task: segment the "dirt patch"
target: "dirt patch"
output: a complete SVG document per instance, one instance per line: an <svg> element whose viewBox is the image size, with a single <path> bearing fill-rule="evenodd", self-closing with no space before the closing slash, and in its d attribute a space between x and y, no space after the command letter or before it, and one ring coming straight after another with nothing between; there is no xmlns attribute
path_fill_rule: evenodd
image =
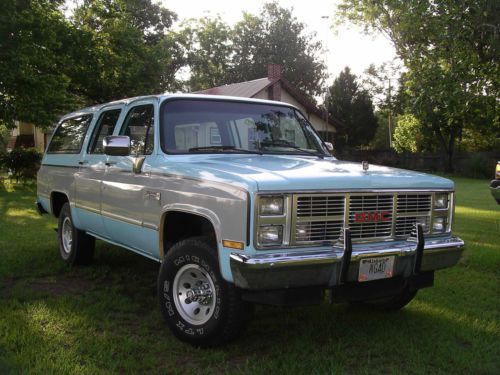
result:
<svg viewBox="0 0 500 375"><path fill-rule="evenodd" d="M55 278L35 279L28 282L28 286L32 291L58 296L69 294L80 294L91 289L94 284L89 281L88 280L72 276L61 276Z"/></svg>
<svg viewBox="0 0 500 375"><path fill-rule="evenodd" d="M8 278L1 281L0 282L0 298L7 298L10 294L11 290L15 287L17 281L13 278Z"/></svg>
<svg viewBox="0 0 500 375"><path fill-rule="evenodd" d="M64 276L38 278L29 280L23 279L7 279L0 283L0 297L5 298L9 297L18 286L25 288L37 293L56 296L80 294L85 292L92 288L95 284L88 280L73 276Z"/></svg>

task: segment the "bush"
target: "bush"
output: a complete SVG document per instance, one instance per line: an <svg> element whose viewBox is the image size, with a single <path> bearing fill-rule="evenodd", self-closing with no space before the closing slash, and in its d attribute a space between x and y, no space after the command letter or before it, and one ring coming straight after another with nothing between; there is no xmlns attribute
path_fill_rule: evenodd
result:
<svg viewBox="0 0 500 375"><path fill-rule="evenodd" d="M32 148L27 149L19 148L11 151L11 152L0 155L0 168L7 170L11 174L12 178L18 180L34 179L39 168L42 156L36 149Z"/></svg>

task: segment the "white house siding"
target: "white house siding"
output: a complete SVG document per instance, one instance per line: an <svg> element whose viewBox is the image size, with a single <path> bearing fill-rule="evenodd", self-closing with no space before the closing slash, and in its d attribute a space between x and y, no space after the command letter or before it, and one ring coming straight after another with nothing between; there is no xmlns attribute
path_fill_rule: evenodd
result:
<svg viewBox="0 0 500 375"><path fill-rule="evenodd" d="M307 109L301 104L291 95L282 87L281 94L281 101L287 103L291 104L297 107L306 115L313 126L317 131L322 131L322 132L327 130L326 122L315 114L308 113ZM267 88L260 91L252 97L254 98L263 99L269 99L268 94ZM328 131L332 132L333 128L329 125Z"/></svg>

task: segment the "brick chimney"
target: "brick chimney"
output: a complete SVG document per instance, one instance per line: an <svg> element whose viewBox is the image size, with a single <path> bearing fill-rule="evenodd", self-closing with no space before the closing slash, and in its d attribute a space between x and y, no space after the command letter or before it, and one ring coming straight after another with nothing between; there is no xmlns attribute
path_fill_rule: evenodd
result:
<svg viewBox="0 0 500 375"><path fill-rule="evenodd" d="M268 96L270 100L274 100L279 101L281 100L281 85L280 80L282 77L282 66L278 64L270 63L268 66L268 79L274 83L268 88Z"/></svg>

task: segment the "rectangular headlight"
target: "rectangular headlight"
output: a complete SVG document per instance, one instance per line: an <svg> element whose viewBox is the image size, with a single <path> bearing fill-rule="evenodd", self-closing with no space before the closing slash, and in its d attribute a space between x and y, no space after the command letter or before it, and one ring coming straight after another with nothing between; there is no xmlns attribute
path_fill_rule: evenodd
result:
<svg viewBox="0 0 500 375"><path fill-rule="evenodd" d="M283 215L284 209L284 200L283 196L265 196L260 198L259 203L259 214L262 216L272 216Z"/></svg>
<svg viewBox="0 0 500 375"><path fill-rule="evenodd" d="M446 231L447 227L447 218L445 217L436 217L433 219L432 230L435 233L442 233Z"/></svg>
<svg viewBox="0 0 500 375"><path fill-rule="evenodd" d="M266 246L277 245L281 245L283 241L283 225L260 225L258 235L258 240L259 244Z"/></svg>
<svg viewBox="0 0 500 375"><path fill-rule="evenodd" d="M449 197L448 193L436 193L435 195L434 204L434 208L437 209L444 209L448 208L448 205Z"/></svg>

